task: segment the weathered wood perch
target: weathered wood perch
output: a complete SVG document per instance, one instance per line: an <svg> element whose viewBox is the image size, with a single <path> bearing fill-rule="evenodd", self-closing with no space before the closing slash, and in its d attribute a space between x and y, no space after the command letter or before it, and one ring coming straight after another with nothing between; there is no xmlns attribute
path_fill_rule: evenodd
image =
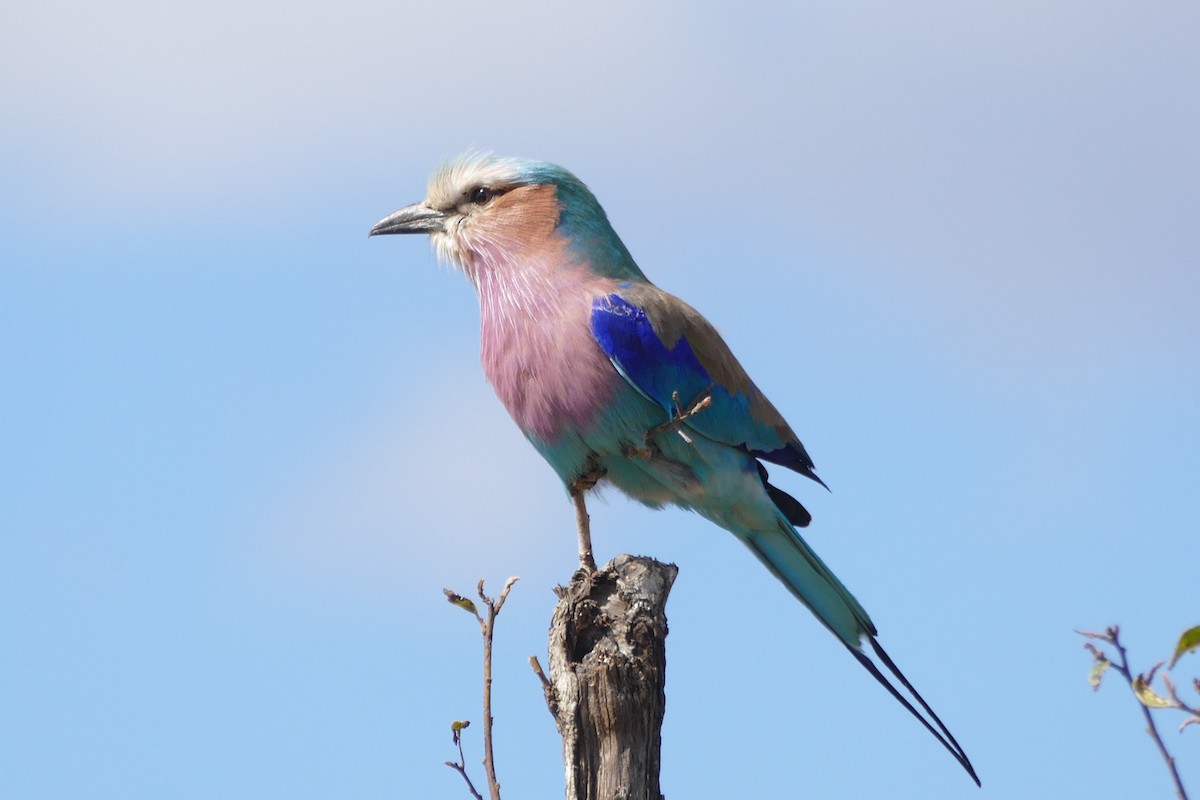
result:
<svg viewBox="0 0 1200 800"><path fill-rule="evenodd" d="M665 707L665 638L668 631L664 605L679 568L647 558L621 554L596 572L577 571L569 586L557 590L560 600L553 613L549 635L550 683L545 685L546 701L562 736L567 800L663 800L659 783L662 723Z"/></svg>

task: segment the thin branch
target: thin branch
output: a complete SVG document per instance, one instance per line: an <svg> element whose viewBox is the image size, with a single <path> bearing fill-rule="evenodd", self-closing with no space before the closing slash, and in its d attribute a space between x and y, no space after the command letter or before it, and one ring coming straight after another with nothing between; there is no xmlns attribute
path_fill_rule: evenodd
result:
<svg viewBox="0 0 1200 800"><path fill-rule="evenodd" d="M1087 638L1102 640L1113 646L1119 656L1119 662L1108 658L1104 652L1089 643L1085 645L1098 662L1105 661L1125 679L1134 690L1135 680L1140 680L1144 685L1150 682L1145 676L1134 676L1129 666L1126 649L1119 641L1119 627L1114 625L1106 629L1105 633L1101 634L1077 631ZM1176 793L1180 800L1189 800L1175 763L1158 731L1150 708L1139 699L1138 705L1147 723L1147 732L1154 741L1169 770L1176 789ZM1150 674L1151 679L1157 668L1157 664Z"/></svg>
<svg viewBox="0 0 1200 800"><path fill-rule="evenodd" d="M1168 691L1170 697L1178 708L1190 714L1194 717L1200 717L1200 708L1193 707L1186 703L1180 698L1174 685L1167 674L1165 672L1161 677Z"/></svg>
<svg viewBox="0 0 1200 800"><path fill-rule="evenodd" d="M529 662L533 671L539 679L543 687L553 686L551 682L544 672L537 655L529 656Z"/></svg>
<svg viewBox="0 0 1200 800"><path fill-rule="evenodd" d="M469 721L462 721L452 724L453 741L457 745L460 757L458 762L448 761L444 762L446 766L456 770L463 778L470 792L476 800L483 800L482 795L476 790L465 769L465 757L463 752L461 730L470 725Z"/></svg>
<svg viewBox="0 0 1200 800"><path fill-rule="evenodd" d="M483 738L484 756L483 761L491 800L501 800L500 785L496 777L493 746L492 687L493 676L492 659L495 621L503 606L510 591L520 578L510 576L497 599L493 599L484 593L484 580L480 579L477 585L477 594L487 610L486 618L480 614L478 607L473 601L448 589L443 590L449 602L471 613L479 624L483 643ZM472 793L479 800L483 800L466 774L459 731L470 723L455 723L454 734L460 753L460 763L444 762L461 773Z"/></svg>
<svg viewBox="0 0 1200 800"><path fill-rule="evenodd" d="M484 669L483 708L484 720L484 764L491 800L501 800L499 783L496 777L493 747L493 718L491 713L492 703L492 660L494 625L496 618L504 604L512 587L520 578L510 577L506 582L498 598L494 601L484 593L484 582L481 578L476 588L479 596L488 609L487 622L483 625Z"/></svg>

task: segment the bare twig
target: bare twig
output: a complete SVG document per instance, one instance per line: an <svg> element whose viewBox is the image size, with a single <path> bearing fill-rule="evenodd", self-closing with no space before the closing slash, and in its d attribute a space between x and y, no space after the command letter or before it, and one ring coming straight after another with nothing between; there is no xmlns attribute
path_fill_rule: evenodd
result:
<svg viewBox="0 0 1200 800"><path fill-rule="evenodd" d="M496 777L493 748L492 685L492 653L495 621L506 600L511 589L520 578L510 577L505 583L499 596L495 600L485 594L483 578L477 583L477 594L487 610L486 618L482 615L473 601L448 589L443 590L449 602L473 614L480 627L483 644L483 728L484 765L491 800L500 800L500 785ZM461 773L475 798L483 799L475 790L465 771L465 763L462 758L460 730L470 723L465 723L454 729L455 741L460 751L460 763L445 762Z"/></svg>
<svg viewBox="0 0 1200 800"><path fill-rule="evenodd" d="M1174 703L1176 707L1190 715L1188 719L1183 722L1180 727L1181 731L1191 724L1200 724L1200 708L1194 707L1186 703L1180 698L1174 685L1169 676L1165 672L1161 677L1168 691L1169 696ZM1200 693L1200 679L1194 679L1196 690Z"/></svg>
<svg viewBox="0 0 1200 800"><path fill-rule="evenodd" d="M1098 664L1105 664L1119 673L1130 686L1139 699L1138 705L1147 723L1147 732L1152 738L1165 762L1173 780L1177 795L1180 800L1188 800L1174 757L1170 755L1158 731L1150 708L1141 698L1140 688L1145 690L1161 663L1155 665L1147 675L1133 675L1128 663L1126 648L1119 641L1119 627L1114 625L1106 629L1103 634L1081 631L1076 632L1092 640L1099 640L1111 645L1119 656L1119 660L1110 659L1102 649L1086 642L1084 647L1090 651ZM1093 679L1093 685L1099 687L1099 677ZM1168 689L1174 694L1173 688L1168 680Z"/></svg>
<svg viewBox="0 0 1200 800"><path fill-rule="evenodd" d="M547 677L543 669L537 656L535 655L529 657L529 662L533 670L543 686L544 687L552 685L550 681Z"/></svg>
<svg viewBox="0 0 1200 800"><path fill-rule="evenodd" d="M484 691L483 702L484 724L484 765L492 800L500 800L500 785L496 777L493 750L493 720L491 712L492 664L493 637L495 620L503 606L512 587L519 579L511 576L504 585L498 599L494 601L484 594L484 581L480 579L477 589L480 597L488 608L487 622L483 629L484 649Z"/></svg>
<svg viewBox="0 0 1200 800"><path fill-rule="evenodd" d="M456 770L463 778L472 796L478 800L483 800L482 795L476 790L465 769L465 757L463 753L461 731L470 725L469 721L457 721L451 726L454 743L458 748L460 758L458 762L448 761L444 762L447 766Z"/></svg>

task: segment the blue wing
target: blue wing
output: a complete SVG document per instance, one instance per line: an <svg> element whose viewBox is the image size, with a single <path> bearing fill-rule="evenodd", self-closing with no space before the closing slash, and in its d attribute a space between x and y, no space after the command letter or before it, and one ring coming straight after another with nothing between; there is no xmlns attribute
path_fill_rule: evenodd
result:
<svg viewBox="0 0 1200 800"><path fill-rule="evenodd" d="M813 471L813 462L785 420L751 380L712 325L687 304L649 284L626 283L618 291L594 299L591 318L592 333L619 373L644 396L664 409L669 417L675 414L675 392L684 406L709 395L712 406L686 421L686 425L707 438L740 448L756 457L787 467L821 483Z"/></svg>

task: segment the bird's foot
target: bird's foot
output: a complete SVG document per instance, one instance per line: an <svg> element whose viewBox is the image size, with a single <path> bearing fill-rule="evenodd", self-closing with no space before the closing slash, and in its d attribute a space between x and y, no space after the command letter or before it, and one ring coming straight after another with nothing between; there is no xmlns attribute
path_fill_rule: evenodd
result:
<svg viewBox="0 0 1200 800"><path fill-rule="evenodd" d="M569 485L569 490L572 497L582 494L592 489L607 474L607 470L595 465L590 465L586 471L575 478Z"/></svg>
<svg viewBox="0 0 1200 800"><path fill-rule="evenodd" d="M671 420L648 430L644 437L648 445L651 440L659 434L673 429L686 443L691 444L692 440L685 431L680 428L682 424L711 406L712 402L710 390L714 387L710 384L685 407L682 403L678 391L674 391L672 395L675 408L675 412Z"/></svg>
<svg viewBox="0 0 1200 800"><path fill-rule="evenodd" d="M626 458L639 458L649 461L653 460L660 452L657 446L651 442L642 446L638 446L631 443L627 443L623 446L622 455Z"/></svg>

